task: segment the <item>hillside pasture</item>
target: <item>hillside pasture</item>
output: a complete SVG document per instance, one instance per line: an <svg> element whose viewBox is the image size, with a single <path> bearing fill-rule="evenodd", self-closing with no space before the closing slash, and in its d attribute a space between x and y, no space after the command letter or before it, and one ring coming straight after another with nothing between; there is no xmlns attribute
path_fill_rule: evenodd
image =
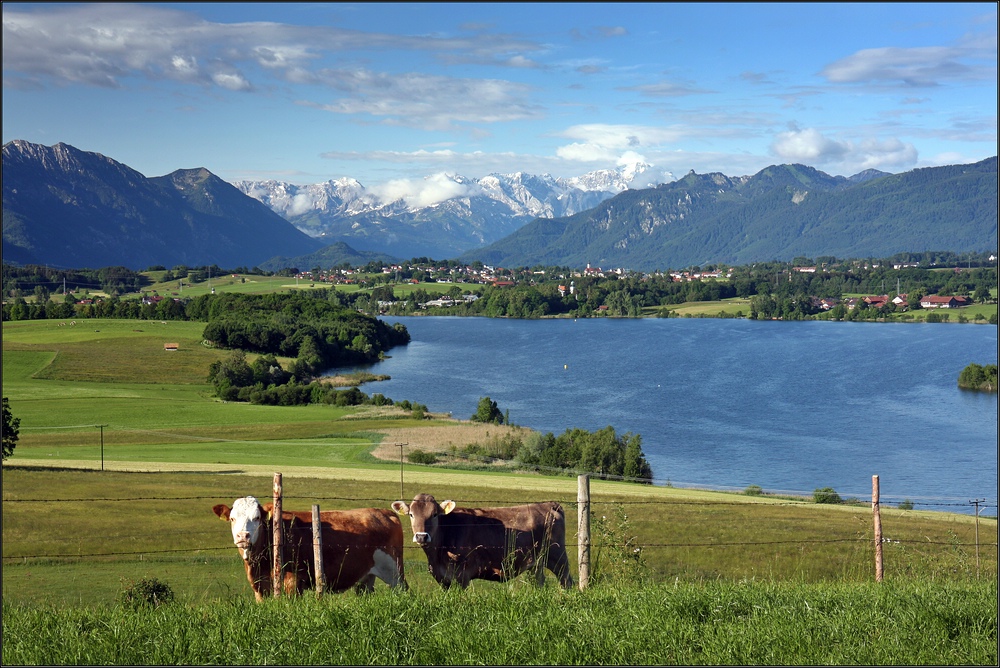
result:
<svg viewBox="0 0 1000 668"><path fill-rule="evenodd" d="M107 471L97 471L96 462L24 461L3 466L4 599L95 605L109 602L122 577L158 577L193 601L252 597L226 526L211 513L211 506L249 494L268 501L274 471L283 472L285 509L307 510L316 502L323 508L386 507L394 500L425 492L469 506L513 505L532 501L559 500L566 510L567 541L576 578L576 478L436 470L409 465L354 468L317 462L305 467L249 462L221 456L223 463L106 461ZM650 582L744 580L811 582L870 582L873 578L872 512L865 506L816 505L808 501L636 485L595 480L591 481L594 578L624 576ZM917 579L966 580L976 578L975 521L967 516L886 508L882 510L887 580ZM996 520L980 519L980 572L987 579L996 579ZM416 590L437 588L429 578L423 553L408 541L404 544L407 575ZM495 589L496 583L477 582L473 588ZM87 574L71 581L66 576L72 573Z"/></svg>
<svg viewBox="0 0 1000 668"><path fill-rule="evenodd" d="M167 340L195 341L198 329L188 322L137 326L127 321L91 321L90 332L45 321L4 324L3 351L4 394L22 425L16 452L3 466L3 600L93 606L108 604L124 578L152 576L168 581L185 600L205 602L251 597L226 526L211 513L211 506L248 494L269 499L273 472L283 472L287 508L306 510L315 502L326 509L377 506L424 491L469 506L507 505L552 499L562 502L567 512L567 543L575 556L577 517L575 476L546 476L498 471L469 472L400 463L397 442L434 451L475 442L508 428L437 419L414 420L406 412L330 406L257 406L216 401L199 371L175 353L162 351L156 372L140 368L144 347ZM593 480L594 578L616 574L653 583L757 580L771 582L870 582L873 576L872 516L869 504L818 505L807 499L759 496ZM975 520L965 515L883 508L887 580L971 580L979 575L996 581L996 519L980 519L978 558ZM406 566L416 591L436 590L422 553L407 543ZM475 589L497 589L494 583L476 583ZM59 364L60 355L77 362Z"/></svg>
<svg viewBox="0 0 1000 668"><path fill-rule="evenodd" d="M686 302L675 305L644 308L644 315L658 315L668 310L673 315L684 317L719 317L723 312L735 316L739 311L746 317L750 315L751 303L749 299L739 298L731 298L718 301L698 302Z"/></svg>

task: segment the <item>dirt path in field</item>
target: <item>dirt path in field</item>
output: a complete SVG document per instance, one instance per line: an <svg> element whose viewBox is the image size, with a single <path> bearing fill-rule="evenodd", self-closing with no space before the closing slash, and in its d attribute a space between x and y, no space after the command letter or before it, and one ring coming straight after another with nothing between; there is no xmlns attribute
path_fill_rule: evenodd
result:
<svg viewBox="0 0 1000 668"><path fill-rule="evenodd" d="M371 452L376 458L389 461L398 461L400 455L398 443L406 443L405 453L418 449L428 452L448 452L453 447L460 448L473 443L484 443L491 438L500 438L508 434L514 434L522 440L532 433L530 429L513 426L457 421L453 424L376 430L376 433L384 434L386 438Z"/></svg>

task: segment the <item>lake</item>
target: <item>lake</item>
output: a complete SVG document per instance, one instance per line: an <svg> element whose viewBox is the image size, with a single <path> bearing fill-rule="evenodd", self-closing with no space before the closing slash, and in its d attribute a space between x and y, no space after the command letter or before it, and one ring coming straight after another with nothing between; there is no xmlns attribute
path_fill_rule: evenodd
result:
<svg viewBox="0 0 1000 668"><path fill-rule="evenodd" d="M641 435L643 450L654 472L655 484L738 490L757 484L769 492L811 495L816 488L833 487L843 498L871 499L871 475L879 474L882 503L893 504L908 498L918 507L972 513L969 499L986 499L993 515L997 504L997 395L958 390L957 377L966 364L997 364L997 327L993 325L751 321L732 319L559 319L527 320L416 316L384 319L405 324L413 338L408 345L391 349L387 360L364 368L392 379L364 386L364 391L425 404L429 410L468 420L482 396L490 396L513 423L557 435L575 426L592 431L608 426Z"/></svg>

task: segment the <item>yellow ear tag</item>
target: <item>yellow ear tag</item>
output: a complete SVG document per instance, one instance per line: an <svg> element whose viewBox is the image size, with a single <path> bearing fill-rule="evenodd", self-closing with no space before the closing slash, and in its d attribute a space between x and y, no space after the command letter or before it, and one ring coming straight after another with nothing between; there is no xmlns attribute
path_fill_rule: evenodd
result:
<svg viewBox="0 0 1000 668"><path fill-rule="evenodd" d="M444 514L448 514L453 511L456 506L455 502L451 500L445 500L441 505L442 510Z"/></svg>

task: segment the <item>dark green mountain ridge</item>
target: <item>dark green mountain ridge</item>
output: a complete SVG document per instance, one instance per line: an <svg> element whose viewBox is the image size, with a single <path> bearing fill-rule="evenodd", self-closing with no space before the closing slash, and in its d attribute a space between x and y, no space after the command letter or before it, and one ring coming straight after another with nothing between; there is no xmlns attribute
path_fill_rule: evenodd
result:
<svg viewBox="0 0 1000 668"><path fill-rule="evenodd" d="M484 248L462 254L461 260L504 266L562 265L581 266L588 264L646 270L717 263L744 264L760 261L789 260L796 256L885 257L896 253L943 249L959 252L997 248L997 157L976 163L919 169L899 174L863 173L850 178L831 176L804 165L774 165L748 177L690 173L677 181L645 190L628 190L590 210L566 218L534 220L511 235Z"/></svg>
<svg viewBox="0 0 1000 668"><path fill-rule="evenodd" d="M184 265L254 266L279 254L302 255L323 247L259 202L245 195L204 168L179 170L153 179L98 153L86 152L62 143L47 147L18 140L3 145L3 261L81 268L118 265L139 269L154 265Z"/></svg>

